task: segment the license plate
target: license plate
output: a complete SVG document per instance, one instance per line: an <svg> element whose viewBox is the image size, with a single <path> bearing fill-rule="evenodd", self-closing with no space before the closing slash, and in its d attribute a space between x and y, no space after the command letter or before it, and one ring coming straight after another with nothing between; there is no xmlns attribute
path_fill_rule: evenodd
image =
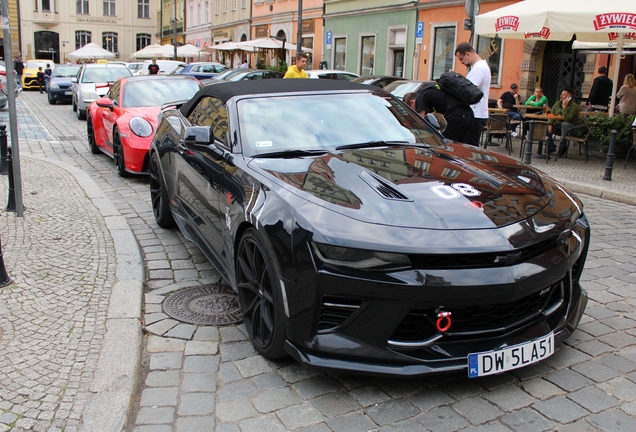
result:
<svg viewBox="0 0 636 432"><path fill-rule="evenodd" d="M540 361L550 356L554 353L554 335L551 333L541 338L528 342L498 350L479 353L472 353L468 355L468 372L470 378L479 377L501 373L523 367Z"/></svg>
<svg viewBox="0 0 636 432"><path fill-rule="evenodd" d="M72 91L65 91L64 94L67 95L72 95Z"/></svg>

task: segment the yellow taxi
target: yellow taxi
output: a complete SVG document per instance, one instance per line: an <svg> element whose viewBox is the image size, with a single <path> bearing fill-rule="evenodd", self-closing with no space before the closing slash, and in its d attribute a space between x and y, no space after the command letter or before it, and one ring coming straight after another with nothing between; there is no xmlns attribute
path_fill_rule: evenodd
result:
<svg viewBox="0 0 636 432"><path fill-rule="evenodd" d="M46 68L46 65L49 64L52 71L55 67L55 63L51 60L43 60L36 59L32 60L25 61L25 66L23 71L22 82L22 89L37 89L39 88L37 80L37 76L38 68L41 67L43 72Z"/></svg>

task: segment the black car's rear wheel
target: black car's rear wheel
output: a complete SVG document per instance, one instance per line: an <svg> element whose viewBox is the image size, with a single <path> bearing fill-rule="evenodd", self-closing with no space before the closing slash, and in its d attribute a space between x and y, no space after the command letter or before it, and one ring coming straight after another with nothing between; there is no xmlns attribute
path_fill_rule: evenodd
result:
<svg viewBox="0 0 636 432"><path fill-rule="evenodd" d="M113 153L114 161L117 173L121 177L126 177L130 174L126 171L125 164L124 154L123 147L121 141L121 137L118 129L115 129L113 133Z"/></svg>
<svg viewBox="0 0 636 432"><path fill-rule="evenodd" d="M87 136L89 148L92 154L99 154L100 150L98 146L96 145L94 133L94 127L91 115L88 112L87 117Z"/></svg>
<svg viewBox="0 0 636 432"><path fill-rule="evenodd" d="M151 199L151 203L155 219L159 226L165 228L169 228L175 225L175 221L169 207L169 200L167 191L163 179L160 166L160 162L158 154L154 152L151 157L150 166L150 176L149 180Z"/></svg>
<svg viewBox="0 0 636 432"><path fill-rule="evenodd" d="M274 255L260 234L255 229L251 228L246 231L239 244L236 267L239 300L246 328L254 346L260 354L267 358L277 358L287 356L283 347L285 340L284 315L282 309L280 277L280 273L274 259Z"/></svg>

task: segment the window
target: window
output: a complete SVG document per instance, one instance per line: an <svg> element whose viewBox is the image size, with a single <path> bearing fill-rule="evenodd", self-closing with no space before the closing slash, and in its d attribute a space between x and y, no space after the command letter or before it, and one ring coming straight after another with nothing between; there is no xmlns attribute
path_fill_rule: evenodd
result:
<svg viewBox="0 0 636 432"><path fill-rule="evenodd" d="M334 51L333 68L337 70L346 70L346 53L347 45L346 38L334 38L334 44L335 48Z"/></svg>
<svg viewBox="0 0 636 432"><path fill-rule="evenodd" d="M228 0L223 0L223 12L226 13L227 13L228 9Z"/></svg>
<svg viewBox="0 0 636 432"><path fill-rule="evenodd" d="M120 88L121 84L119 82L115 82L111 87L108 93L108 96L112 101L114 105L119 105L119 100Z"/></svg>
<svg viewBox="0 0 636 432"><path fill-rule="evenodd" d="M42 11L46 12L50 12L51 11L50 4L50 0L42 0Z"/></svg>
<svg viewBox="0 0 636 432"><path fill-rule="evenodd" d="M313 47L314 48L313 44L314 38L312 37L302 37L301 40L301 45L302 49L307 48L312 50L313 53ZM313 64L313 57L314 56L310 55L307 61L307 65L305 69L310 70L314 69Z"/></svg>
<svg viewBox="0 0 636 432"><path fill-rule="evenodd" d="M104 16L115 16L116 14L115 4L115 0L104 0L103 6L104 10L103 12Z"/></svg>
<svg viewBox="0 0 636 432"><path fill-rule="evenodd" d="M373 75L374 71L375 38L375 36L363 36L361 39L360 66L360 75L365 76L369 76Z"/></svg>
<svg viewBox="0 0 636 432"><path fill-rule="evenodd" d="M232 0L232 11L236 11L237 7L237 0Z"/></svg>
<svg viewBox="0 0 636 432"><path fill-rule="evenodd" d="M204 97L199 103L191 112L187 119L194 125L201 126L211 126L214 134L215 139L221 140L224 144L226 141L226 137L228 129L228 121L226 108L222 101L213 97Z"/></svg>
<svg viewBox="0 0 636 432"><path fill-rule="evenodd" d="M220 11L220 0L215 0L215 15L219 15Z"/></svg>
<svg viewBox="0 0 636 432"><path fill-rule="evenodd" d="M491 70L491 85L500 85L502 55L501 56L502 46L502 40L498 37L493 38L489 37L479 36L477 40L477 51L481 58L486 60Z"/></svg>
<svg viewBox="0 0 636 432"><path fill-rule="evenodd" d="M118 53L118 34L113 32L103 33L102 40L102 48L103 48L113 53Z"/></svg>
<svg viewBox="0 0 636 432"><path fill-rule="evenodd" d="M149 18L150 16L150 0L138 0L138 18Z"/></svg>
<svg viewBox="0 0 636 432"><path fill-rule="evenodd" d="M38 4L39 0L34 0L34 10L36 13L39 9L38 8Z"/></svg>
<svg viewBox="0 0 636 432"><path fill-rule="evenodd" d="M194 12L193 7L191 4L189 8L189 13L187 17L188 25L188 27L193 27L194 25Z"/></svg>
<svg viewBox="0 0 636 432"><path fill-rule="evenodd" d="M151 35L149 34L137 34L136 39L136 51L138 51L142 49L151 44Z"/></svg>
<svg viewBox="0 0 636 432"><path fill-rule="evenodd" d="M85 45L91 42L91 32L87 31L76 31L75 34L75 49L79 49L81 48Z"/></svg>
<svg viewBox="0 0 636 432"><path fill-rule="evenodd" d="M89 14L89 1L87 0L76 0L76 13L79 14Z"/></svg>
<svg viewBox="0 0 636 432"><path fill-rule="evenodd" d="M205 14L204 18L204 22L207 23L211 22L210 21L210 14L209 1L205 1L204 6L205 4L204 10L204 14Z"/></svg>
<svg viewBox="0 0 636 432"><path fill-rule="evenodd" d="M53 0L54 8L54 12L57 13L58 11L58 9L57 0Z"/></svg>
<svg viewBox="0 0 636 432"><path fill-rule="evenodd" d="M201 23L201 5L199 4L197 4L197 10L196 21L196 25L200 25Z"/></svg>
<svg viewBox="0 0 636 432"><path fill-rule="evenodd" d="M242 9L246 9L247 7L247 0L242 0Z"/></svg>
<svg viewBox="0 0 636 432"><path fill-rule="evenodd" d="M432 79L436 79L440 77L442 73L452 70L453 68L455 40L455 26L450 26L448 27L435 27L434 29L433 56Z"/></svg>

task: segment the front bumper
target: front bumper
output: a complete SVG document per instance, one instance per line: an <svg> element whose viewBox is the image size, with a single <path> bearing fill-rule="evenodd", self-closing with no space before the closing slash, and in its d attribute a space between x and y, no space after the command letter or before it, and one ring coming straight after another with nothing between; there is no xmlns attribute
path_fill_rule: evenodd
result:
<svg viewBox="0 0 636 432"><path fill-rule="evenodd" d="M50 99L52 100L59 101L72 101L72 91L69 87L69 89L53 89L49 88L48 94Z"/></svg>

